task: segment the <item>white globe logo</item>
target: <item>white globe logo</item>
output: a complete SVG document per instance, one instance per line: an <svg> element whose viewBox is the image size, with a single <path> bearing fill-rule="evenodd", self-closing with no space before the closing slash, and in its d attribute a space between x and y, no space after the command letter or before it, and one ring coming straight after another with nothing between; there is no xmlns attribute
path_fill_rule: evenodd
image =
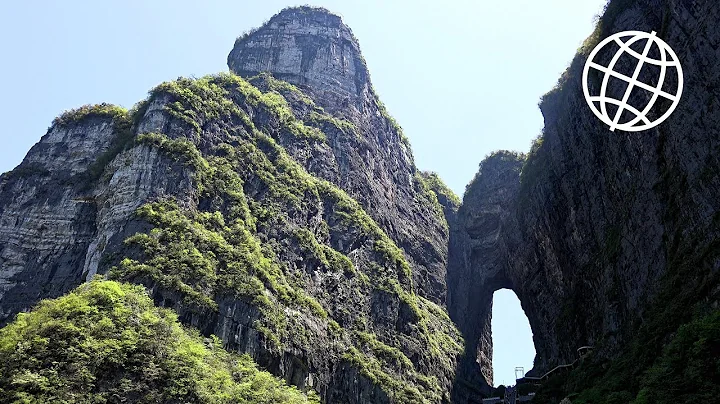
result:
<svg viewBox="0 0 720 404"><path fill-rule="evenodd" d="M585 98L594 114L610 127L611 132L617 129L630 132L646 130L655 127L667 119L675 109L682 95L683 83L682 68L676 55L669 45L656 36L656 32L626 31L611 35L597 45L590 54L584 68L582 81ZM602 49L614 43L620 46L606 67L595 62L595 58ZM627 86L621 99L608 96L608 84L611 77L623 81ZM591 94L588 81L590 69L594 69L604 74L600 86L598 94ZM617 71L618 61L622 58L628 59L630 57L636 59L637 63L633 71L626 74ZM671 101L670 106L663 109L653 121L648 118L648 114L656 104L660 97ZM629 100L633 91L640 89L645 90L646 97L639 97L646 102L644 107L633 106ZM637 80L644 66L649 73L654 67L653 81L658 80L654 85ZM677 84L677 88L671 93L663 91L663 85L668 81ZM660 59L647 57L654 44ZM643 45L642 54L631 48ZM613 114L609 109L609 105L613 105L617 108ZM676 78L671 75L677 74Z"/></svg>

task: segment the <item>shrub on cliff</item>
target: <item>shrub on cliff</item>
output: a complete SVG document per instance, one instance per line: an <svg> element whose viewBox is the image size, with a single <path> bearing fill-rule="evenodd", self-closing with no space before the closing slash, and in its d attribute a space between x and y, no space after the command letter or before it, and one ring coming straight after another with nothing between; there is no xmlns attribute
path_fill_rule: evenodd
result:
<svg viewBox="0 0 720 404"><path fill-rule="evenodd" d="M0 330L0 397L9 402L77 402L100 403L139 402L258 403L296 403L317 402L316 396L309 398L266 372L259 370L248 355L240 356L225 352L214 339L203 339L197 333L182 327L173 311L155 307L142 287L109 281L95 280L60 298L42 301L32 312L20 314L13 323Z"/></svg>
<svg viewBox="0 0 720 404"><path fill-rule="evenodd" d="M664 348L661 356L645 374L641 383L641 389L633 404L658 403L679 403L712 402L720 398L720 311L715 311L705 316L698 318L691 322L680 327L669 344Z"/></svg>

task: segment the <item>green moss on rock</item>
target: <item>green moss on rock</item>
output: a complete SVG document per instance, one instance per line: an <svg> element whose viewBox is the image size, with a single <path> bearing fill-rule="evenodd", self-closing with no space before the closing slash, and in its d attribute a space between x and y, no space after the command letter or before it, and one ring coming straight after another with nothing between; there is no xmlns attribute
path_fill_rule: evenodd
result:
<svg viewBox="0 0 720 404"><path fill-rule="evenodd" d="M252 326L263 335L269 355L283 355L286 348L314 351L313 344L330 341L327 354L338 359L350 347L379 362L384 376L368 370L365 374L400 399L396 402L417 402L416 397L430 397L430 402L446 392L454 363L462 348L462 339L442 308L415 295L410 267L401 250L353 198L333 184L307 173L276 140L277 130L287 124L314 128L334 125L343 132L352 128L314 108L317 120L300 121L280 93L262 92L238 76L227 74L194 80L184 79L161 85L151 93L149 102L164 105L163 111L170 119L171 138L165 134L151 133L138 135L138 143L157 149L161 154L182 164L181 169L188 170L195 188L188 204L169 197L147 203L136 214L153 228L125 240L130 256L119 258L110 278L152 285L181 297L184 310L201 314L218 310L218 303L231 296L260 310L261 316ZM317 271L326 272L348 296L359 301L375 294L399 303L406 326L413 331L396 338L369 337L364 339L352 335L354 324L362 324L362 333L380 333L381 324L374 324L371 314L359 307L344 308L335 297L317 290ZM398 353L415 360L414 371L404 372L408 365ZM420 371L444 374L445 380L422 375ZM440 209L433 189L426 194L435 198L435 206ZM402 346L413 348L413 352L401 352Z"/></svg>

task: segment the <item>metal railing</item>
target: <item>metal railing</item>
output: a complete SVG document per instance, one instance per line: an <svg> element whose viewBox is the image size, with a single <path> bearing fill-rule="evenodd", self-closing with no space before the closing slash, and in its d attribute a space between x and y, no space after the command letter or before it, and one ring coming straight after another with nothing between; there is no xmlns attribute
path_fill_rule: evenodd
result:
<svg viewBox="0 0 720 404"><path fill-rule="evenodd" d="M516 380L516 384L523 384L543 381L545 380L556 372L571 369L589 353L593 350L593 346L583 346L577 349L578 357L571 363L567 364L559 365L539 377L530 377L526 376L522 378Z"/></svg>

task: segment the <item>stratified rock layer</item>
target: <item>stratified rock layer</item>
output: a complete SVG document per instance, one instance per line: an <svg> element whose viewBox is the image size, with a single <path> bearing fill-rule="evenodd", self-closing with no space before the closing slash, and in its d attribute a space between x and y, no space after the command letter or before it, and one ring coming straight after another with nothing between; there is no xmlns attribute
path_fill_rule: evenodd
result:
<svg viewBox="0 0 720 404"><path fill-rule="evenodd" d="M479 172L467 188L464 200L451 227L450 244L450 259L448 277L448 309L466 338L465 357L459 373L463 381L456 384L455 395L468 399L464 396L480 398L479 394L488 394L487 388L493 384L491 322L493 292L502 288L515 288L508 274L508 246L505 237L517 228L514 222L515 204L519 188L519 177L523 162L522 156L509 152L497 152L481 163Z"/></svg>
<svg viewBox="0 0 720 404"><path fill-rule="evenodd" d="M184 323L220 337L226 349L249 353L258 364L302 389L316 389L327 403L448 402L462 339L443 308L448 229L439 196L445 198L438 179L416 170L407 141L374 95L366 74L355 84L364 86L350 104L333 99L328 90L344 80L344 72L328 70L319 79L311 71L302 71L308 78L300 89L272 75L299 82L272 69L238 73L164 83L152 90L149 98L130 111L103 104L63 113L17 169L0 177L0 239L2 294L0 304L3 322L46 297L56 297L98 274L147 286L156 304L174 309ZM311 43L326 41L326 30L350 33L337 17L321 9L303 7L284 11L244 41L260 41L278 20L290 19L295 30L305 27ZM270 51L285 55L289 42L270 43ZM362 60L353 38L347 36L352 57Z"/></svg>
<svg viewBox="0 0 720 404"><path fill-rule="evenodd" d="M321 9L305 7L285 9L270 19L265 25L238 38L233 49L228 57L228 65L233 72L245 76L252 76L262 72L272 72L275 77L294 84L308 87L313 90L322 106L334 111L346 109L350 104L360 108L367 98L373 96L366 64L360 53L359 45L351 30L342 21L340 17Z"/></svg>
<svg viewBox="0 0 720 404"><path fill-rule="evenodd" d="M428 202L409 145L400 128L387 113L373 90L368 72L357 41L350 30L339 17L321 9L301 7L286 9L270 19L265 25L239 38L228 57L228 67L236 74L247 77L267 72L278 78L299 86L320 106L337 117L348 120L356 129L356 136L340 138L330 136L329 141L337 168L333 171L318 167L307 166L308 170L339 185L361 204L403 250L414 269L414 280L423 296L439 303L445 300L445 275L448 231L443 215Z"/></svg>

